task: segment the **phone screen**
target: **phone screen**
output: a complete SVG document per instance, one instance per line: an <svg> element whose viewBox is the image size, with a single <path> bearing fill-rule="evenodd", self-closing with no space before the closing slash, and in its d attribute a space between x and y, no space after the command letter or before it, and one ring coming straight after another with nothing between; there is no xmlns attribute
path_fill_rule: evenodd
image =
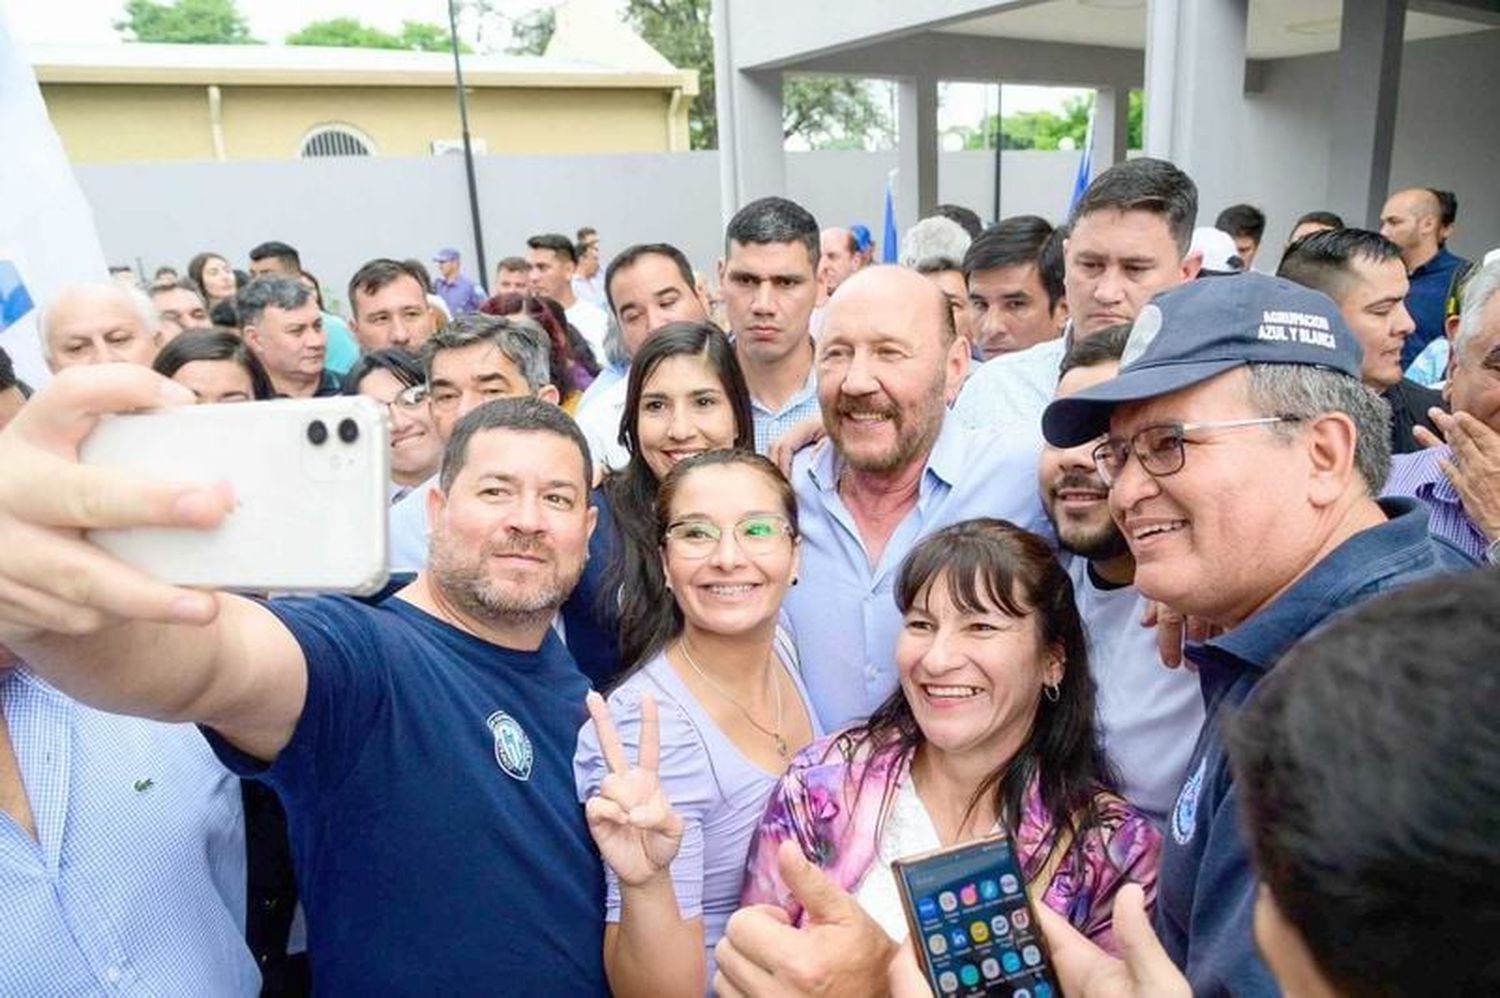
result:
<svg viewBox="0 0 1500 998"><path fill-rule="evenodd" d="M1003 996L1007 998L1062 998L1049 964L1039 926L1035 926L1020 867L1008 837L992 837L916 861L899 861L892 866L900 884L915 945L936 995Z"/></svg>

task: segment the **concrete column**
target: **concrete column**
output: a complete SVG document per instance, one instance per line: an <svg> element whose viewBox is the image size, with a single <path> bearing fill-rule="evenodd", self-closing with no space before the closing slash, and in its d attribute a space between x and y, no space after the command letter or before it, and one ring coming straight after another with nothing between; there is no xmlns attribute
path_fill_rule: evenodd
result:
<svg viewBox="0 0 1500 998"><path fill-rule="evenodd" d="M757 197L785 194L786 183L782 121L781 75L779 71L748 73L735 70L733 42L734 20L732 6L724 0L714 0L716 101L719 147L721 214L725 224L740 207Z"/></svg>
<svg viewBox="0 0 1500 998"><path fill-rule="evenodd" d="M1094 114L1094 146L1090 175L1095 177L1110 167L1126 158L1128 131L1128 89L1121 87L1101 87L1096 90Z"/></svg>
<svg viewBox="0 0 1500 998"><path fill-rule="evenodd" d="M1333 106L1328 179L1328 206L1352 225L1377 228L1380 209L1388 193L1393 136L1398 95L1406 0L1367 0L1359 6L1358 16L1344 16L1342 21L1336 90Z"/></svg>
<svg viewBox="0 0 1500 998"><path fill-rule="evenodd" d="M937 80L933 77L923 76L898 80L898 173L895 200L897 228L903 232L932 209L938 202Z"/></svg>
<svg viewBox="0 0 1500 998"><path fill-rule="evenodd" d="M1146 62L1147 150L1152 155L1170 159L1198 183L1203 214L1207 217L1238 196L1242 185L1240 133L1244 89L1248 0L1149 0Z"/></svg>

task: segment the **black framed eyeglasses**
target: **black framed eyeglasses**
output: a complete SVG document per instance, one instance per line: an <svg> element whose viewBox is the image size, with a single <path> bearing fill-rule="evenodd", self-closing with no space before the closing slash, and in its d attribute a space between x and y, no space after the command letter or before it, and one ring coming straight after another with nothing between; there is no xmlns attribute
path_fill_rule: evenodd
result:
<svg viewBox="0 0 1500 998"><path fill-rule="evenodd" d="M795 537L795 530L786 518L777 514L754 514L739 519L731 529L740 551L747 555L762 555L774 552L780 544L783 537ZM700 559L710 556L720 543L724 530L717 524L709 520L692 519L673 522L664 532L664 541L685 558Z"/></svg>
<svg viewBox="0 0 1500 998"><path fill-rule="evenodd" d="M1158 478L1177 474L1185 465L1186 444L1194 442L1187 438L1187 434L1211 430L1224 430L1300 422L1302 417L1290 415L1274 416L1234 420L1158 424L1142 428L1128 439L1108 438L1091 451L1095 467L1106 485L1111 487L1122 473L1131 455L1135 455L1147 473Z"/></svg>

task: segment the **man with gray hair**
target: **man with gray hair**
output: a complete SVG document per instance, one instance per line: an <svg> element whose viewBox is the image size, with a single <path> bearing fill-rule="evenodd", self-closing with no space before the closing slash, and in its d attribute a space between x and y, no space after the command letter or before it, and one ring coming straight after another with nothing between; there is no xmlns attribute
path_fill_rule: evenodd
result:
<svg viewBox="0 0 1500 998"><path fill-rule="evenodd" d="M1452 545L1429 536L1427 512L1414 499L1376 499L1390 464L1389 411L1377 393L1361 381L1361 344L1329 297L1279 278L1247 274L1190 283L1157 296L1139 312L1117 376L1052 402L1044 412L1043 431L1050 445L1070 448L1100 438L1093 457L1136 564L1135 584L1144 596L1223 629L1223 634L1183 649L1198 672L1208 716L1172 813L1158 880L1157 925L1163 944L1199 994L1278 995L1280 991L1256 951L1252 923L1257 884L1238 817L1238 793L1221 738L1221 719L1245 703L1285 651L1333 615L1380 592L1473 563Z"/></svg>
<svg viewBox="0 0 1500 998"><path fill-rule="evenodd" d="M1451 416L1436 409L1430 413L1446 439L1445 444L1422 429L1416 433L1427 449L1395 457L1385 494L1414 497L1428 506L1432 532L1492 565L1500 564L1500 374L1500 263L1499 259L1481 269L1468 283L1453 345L1451 374L1443 392L1453 408Z"/></svg>
<svg viewBox="0 0 1500 998"><path fill-rule="evenodd" d="M938 214L922 220L908 230L902 242L900 261L901 265L915 270L936 284L947 299L958 334L973 345L973 332L961 262L971 243L971 238L957 222Z"/></svg>
<svg viewBox="0 0 1500 998"><path fill-rule="evenodd" d="M341 386L338 376L324 367L326 343L322 314L316 299L308 288L294 278L272 273L254 279L238 292L236 299L243 339L265 367L278 397L324 397L338 394Z"/></svg>
<svg viewBox="0 0 1500 998"><path fill-rule="evenodd" d="M550 380L549 341L544 329L525 316L498 317L471 312L429 337L424 350L428 397L434 429L445 445L451 439L455 425L462 417L484 403L497 398L535 397L556 405L560 398ZM389 564L392 572L418 572L427 562L429 541L428 494L441 486L436 476L416 487L391 508L389 519Z"/></svg>
<svg viewBox="0 0 1500 998"><path fill-rule="evenodd" d="M42 312L39 325L44 358L53 374L71 366L115 362L124 362L150 366L162 344L156 310L147 294L138 288L110 281L76 285L63 289Z"/></svg>

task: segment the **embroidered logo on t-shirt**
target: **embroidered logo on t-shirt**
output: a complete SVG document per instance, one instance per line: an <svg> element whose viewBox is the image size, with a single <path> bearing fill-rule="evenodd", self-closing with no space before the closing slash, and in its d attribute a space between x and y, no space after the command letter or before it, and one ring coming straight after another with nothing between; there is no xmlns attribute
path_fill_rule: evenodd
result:
<svg viewBox="0 0 1500 998"><path fill-rule="evenodd" d="M506 774L519 781L528 781L533 765L533 749L529 738L517 720L503 711L496 711L488 717L486 722L492 733L494 742L494 752L497 763Z"/></svg>
<svg viewBox="0 0 1500 998"><path fill-rule="evenodd" d="M1187 846L1194 838L1198 807L1206 771L1207 756L1205 756L1194 773L1185 783L1178 797L1171 821L1171 829L1174 840L1181 846Z"/></svg>

